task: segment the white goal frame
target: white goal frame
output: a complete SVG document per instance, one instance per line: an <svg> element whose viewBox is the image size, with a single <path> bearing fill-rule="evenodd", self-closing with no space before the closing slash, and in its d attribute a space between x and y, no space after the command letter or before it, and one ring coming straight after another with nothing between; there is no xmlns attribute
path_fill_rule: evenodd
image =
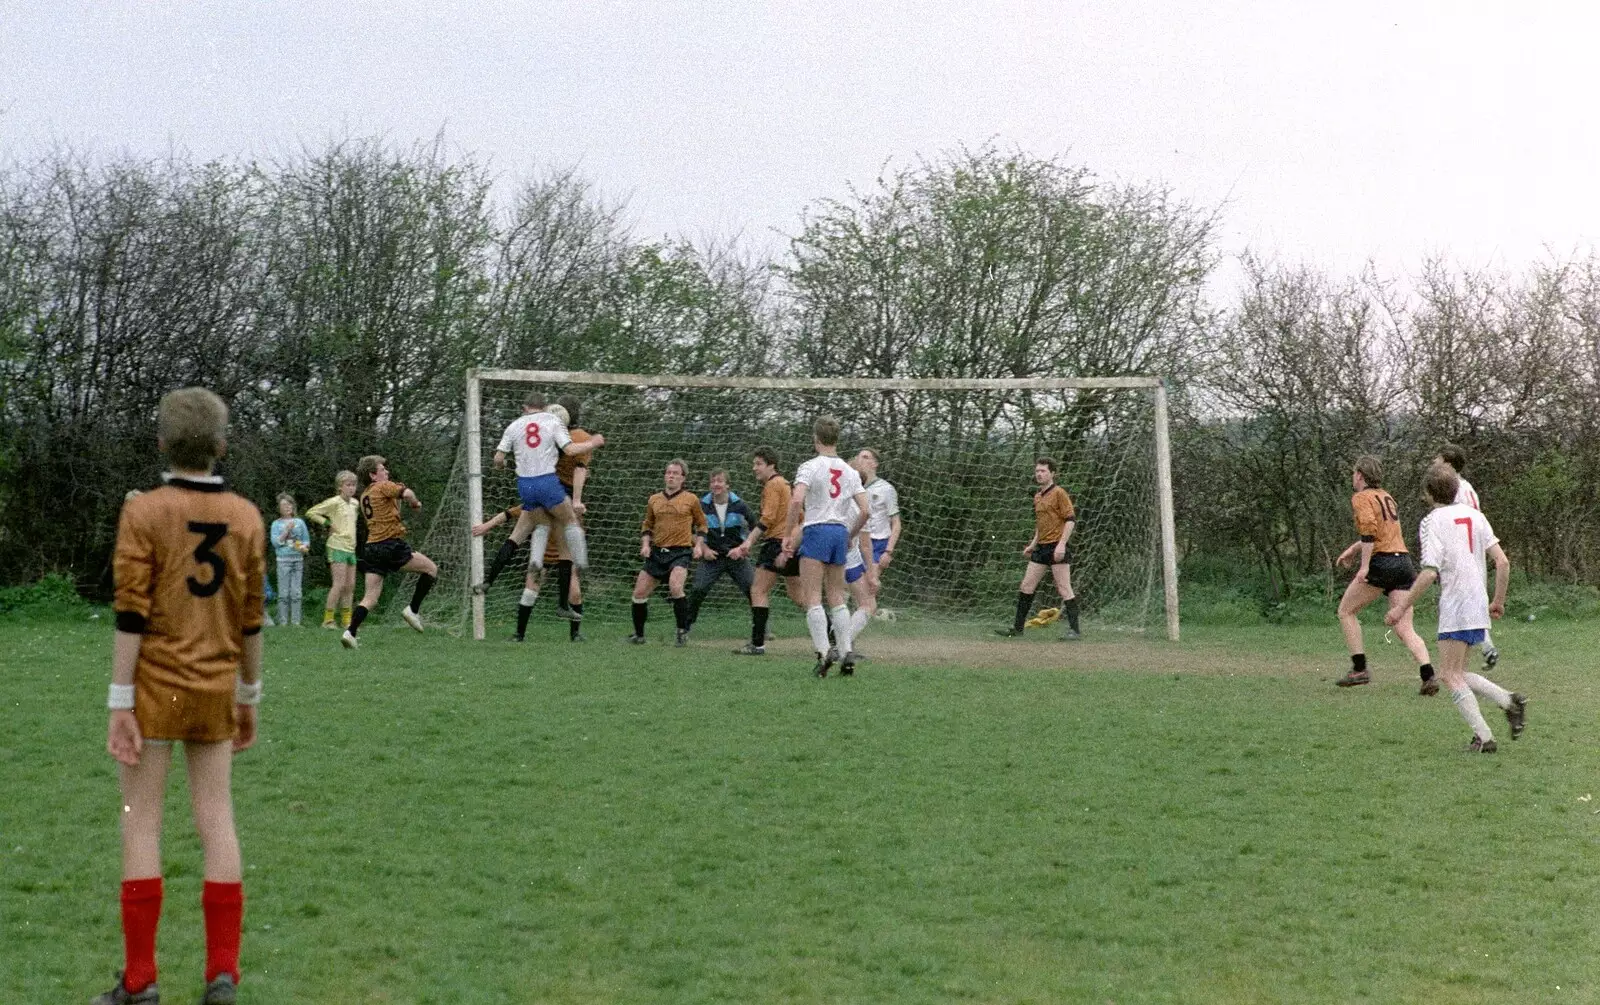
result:
<svg viewBox="0 0 1600 1005"><path fill-rule="evenodd" d="M1152 394L1155 462L1161 543L1163 587L1167 638L1176 643L1180 637L1175 520L1172 487L1168 397L1164 378L1147 376L1076 378L946 379L791 378L726 377L690 375L653 375L488 368L467 369L464 423L467 497L469 527L483 521L482 389L484 383L542 383L604 386L844 391L980 391L1147 390ZM484 538L471 536L469 545L470 583L482 583L485 573ZM485 597L475 590L471 597L473 639L485 638Z"/></svg>

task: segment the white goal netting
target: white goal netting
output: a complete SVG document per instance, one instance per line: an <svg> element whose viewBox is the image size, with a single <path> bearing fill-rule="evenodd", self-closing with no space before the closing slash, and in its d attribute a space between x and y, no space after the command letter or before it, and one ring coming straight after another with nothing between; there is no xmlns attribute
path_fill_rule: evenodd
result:
<svg viewBox="0 0 1600 1005"><path fill-rule="evenodd" d="M675 457L688 462L688 488L701 496L713 470L727 470L733 491L758 511L761 493L751 470L752 451L763 445L776 449L785 478L812 455L811 422L828 413L842 420L841 456L871 446L881 458L879 474L897 487L904 530L878 602L901 622L1009 622L1025 564L1022 551L1033 531L1034 458L1051 456L1077 508L1072 579L1088 624L1137 632L1166 623L1168 635L1176 635L1175 583L1164 574L1162 440L1165 409L1159 382L1150 378L1067 381L835 381L673 377L479 370L468 374L470 413L454 472L423 546L442 570L426 614L452 631L480 636L471 586L509 532L508 524L475 541L470 526L517 503L514 471L492 467L493 450L529 388L582 401L576 428L605 435L606 445L594 453L584 494L590 568L583 580L586 621L627 621L631 586L640 567L639 535L646 499L661 488L664 466ZM526 544L482 599L482 620L491 635L514 624L528 554ZM725 578L706 600L702 615L744 613L747 601ZM1046 578L1034 607L1055 606L1055 591ZM557 591L550 576L539 603L550 606ZM775 594L774 617L791 607ZM481 499L474 501L471 483L481 475Z"/></svg>

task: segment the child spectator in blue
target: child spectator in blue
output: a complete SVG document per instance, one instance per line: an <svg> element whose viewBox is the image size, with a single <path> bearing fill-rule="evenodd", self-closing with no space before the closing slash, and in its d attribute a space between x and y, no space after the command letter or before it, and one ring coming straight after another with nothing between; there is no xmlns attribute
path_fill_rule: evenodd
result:
<svg viewBox="0 0 1600 1005"><path fill-rule="evenodd" d="M296 504L292 494L282 493L277 500L279 518L270 525L269 538L275 550L278 580L278 623L300 626L302 618L302 597L304 557L310 548L310 535L306 523L296 516Z"/></svg>

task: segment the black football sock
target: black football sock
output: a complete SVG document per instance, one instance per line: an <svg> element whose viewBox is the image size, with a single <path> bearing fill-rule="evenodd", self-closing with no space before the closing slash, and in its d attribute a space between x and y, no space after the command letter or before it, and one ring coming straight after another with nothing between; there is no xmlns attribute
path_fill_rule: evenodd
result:
<svg viewBox="0 0 1600 1005"><path fill-rule="evenodd" d="M1366 656L1363 652L1351 655L1352 666L1352 670L1357 673L1366 671Z"/></svg>
<svg viewBox="0 0 1600 1005"><path fill-rule="evenodd" d="M648 601L636 601L632 602L632 616L635 636L643 636L648 612Z"/></svg>
<svg viewBox="0 0 1600 1005"><path fill-rule="evenodd" d="M1074 597L1063 602L1063 610L1068 621L1069 626L1072 631L1076 632L1080 631L1079 620L1079 603L1078 598Z"/></svg>
<svg viewBox="0 0 1600 1005"><path fill-rule="evenodd" d="M1034 599L1034 593L1019 592L1013 629L1019 633L1023 631Z"/></svg>
<svg viewBox="0 0 1600 1005"><path fill-rule="evenodd" d="M347 629L352 636L356 635L362 623L368 615L368 609L364 606L358 605L354 609Z"/></svg>
<svg viewBox="0 0 1600 1005"><path fill-rule="evenodd" d="M569 638L576 639L580 633L580 622L576 621L569 621ZM575 603L570 606L573 612L581 616L583 613L583 603Z"/></svg>
<svg viewBox="0 0 1600 1005"><path fill-rule="evenodd" d="M572 564L570 560L562 560L557 563L557 579L558 589L557 598L559 608L570 608L569 598L572 575Z"/></svg>
<svg viewBox="0 0 1600 1005"><path fill-rule="evenodd" d="M519 604L517 616L517 626L516 635L520 638L524 636L526 631L527 625L533 609L532 605Z"/></svg>
<svg viewBox="0 0 1600 1005"><path fill-rule="evenodd" d="M435 576L424 573L419 575L414 591L410 606L411 611L415 614L419 614L421 606L436 580Z"/></svg>
<svg viewBox="0 0 1600 1005"><path fill-rule="evenodd" d="M1426 682L1433 679L1435 671L1432 663L1425 663L1420 666L1419 671L1422 682Z"/></svg>
<svg viewBox="0 0 1600 1005"><path fill-rule="evenodd" d="M697 622L699 613L706 593L696 591L688 599L688 607L684 627L691 628Z"/></svg>
<svg viewBox="0 0 1600 1005"><path fill-rule="evenodd" d="M679 631L688 631L690 624L688 610L688 601L686 597L672 598L676 626Z"/></svg>
<svg viewBox="0 0 1600 1005"><path fill-rule="evenodd" d="M751 644L758 647L764 646L767 623L771 608L764 606L752 606L751 610L752 616L752 625Z"/></svg>
<svg viewBox="0 0 1600 1005"><path fill-rule="evenodd" d="M493 560L485 579L485 586L491 586L514 555L518 546L513 539L509 538L502 543Z"/></svg>

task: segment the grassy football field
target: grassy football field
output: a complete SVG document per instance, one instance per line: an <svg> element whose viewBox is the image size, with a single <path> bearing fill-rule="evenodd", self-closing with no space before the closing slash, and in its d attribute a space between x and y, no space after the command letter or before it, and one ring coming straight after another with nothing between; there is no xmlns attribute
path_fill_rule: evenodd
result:
<svg viewBox="0 0 1600 1005"><path fill-rule="evenodd" d="M589 624L587 645L567 645L564 624L537 619L528 644L476 643L374 623L353 654L320 629L269 629L261 743L235 761L235 798L247 870L242 1003L803 1002L1600 1002L1599 624L1555 620L1500 627L1501 682L1531 696L1528 733L1512 744L1499 711L1484 707L1502 748L1495 757L1463 753L1469 733L1447 696L1420 698L1403 650L1369 628L1375 685L1344 691L1331 683L1347 667L1336 626L1189 627L1181 645L1124 635L1055 643L1053 629L1014 643L955 628L936 636L876 624L862 644L874 657L854 679L814 679L796 620L765 660L731 656L742 622L708 626L686 652L667 645L666 605L657 603L649 647L622 646L623 624ZM104 740L111 620L0 618L0 1001L86 1002L119 967L117 791ZM161 985L169 1001L197 999L202 958L199 855L180 769L169 787Z"/></svg>

